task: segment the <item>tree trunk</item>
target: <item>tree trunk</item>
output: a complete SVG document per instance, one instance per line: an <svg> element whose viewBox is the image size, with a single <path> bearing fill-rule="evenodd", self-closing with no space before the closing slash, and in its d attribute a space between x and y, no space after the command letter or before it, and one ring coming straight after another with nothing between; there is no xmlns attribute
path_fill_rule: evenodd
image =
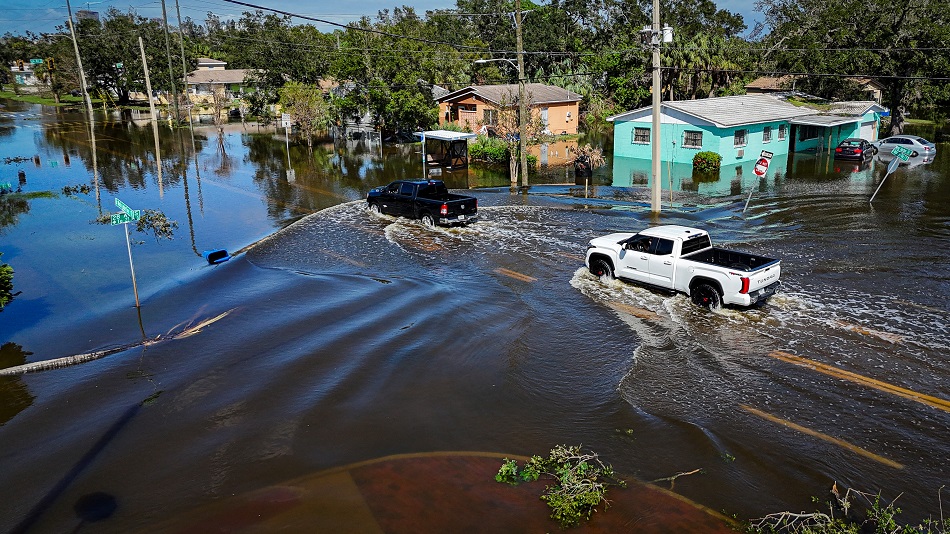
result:
<svg viewBox="0 0 950 534"><path fill-rule="evenodd" d="M902 103L902 97L906 86L906 82L901 80L896 80L889 84L889 98L891 117L889 131L887 136L901 135L903 132L905 125L906 110Z"/></svg>

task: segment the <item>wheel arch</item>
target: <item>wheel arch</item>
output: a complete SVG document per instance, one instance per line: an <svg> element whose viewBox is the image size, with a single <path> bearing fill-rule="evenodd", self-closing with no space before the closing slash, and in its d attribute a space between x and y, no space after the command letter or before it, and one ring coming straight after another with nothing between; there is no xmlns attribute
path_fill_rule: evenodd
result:
<svg viewBox="0 0 950 534"><path fill-rule="evenodd" d="M704 276L697 276L690 280L689 286L690 294L692 294L695 288L699 285L704 283L709 285L715 289L721 297L725 294L724 293L720 282L712 278Z"/></svg>
<svg viewBox="0 0 950 534"><path fill-rule="evenodd" d="M592 262L598 259L601 259L607 262L610 267L612 271L616 272L616 268L613 259L608 255L604 253L600 252L596 252L591 254L587 259L588 268Z"/></svg>

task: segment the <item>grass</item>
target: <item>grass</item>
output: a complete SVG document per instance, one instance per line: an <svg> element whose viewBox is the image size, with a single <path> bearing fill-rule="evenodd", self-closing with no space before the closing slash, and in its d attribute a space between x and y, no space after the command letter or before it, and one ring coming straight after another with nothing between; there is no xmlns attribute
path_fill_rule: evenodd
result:
<svg viewBox="0 0 950 534"><path fill-rule="evenodd" d="M59 97L59 103L57 104L52 93L48 92L33 94L18 94L11 90L9 86L5 86L0 92L0 98L7 98L21 102L26 102L32 104L41 104L45 106L75 106L82 105L84 101L81 96L63 95ZM102 100L93 97L92 104L101 104Z"/></svg>
<svg viewBox="0 0 950 534"><path fill-rule="evenodd" d="M81 105L84 101L82 97L74 97L71 95L65 95L60 97L60 103L56 102L49 93L43 94L16 94L15 92L4 89L0 91L0 98L4 98L24 102L43 105L56 106L70 106ZM102 102L98 99L91 100L94 104Z"/></svg>

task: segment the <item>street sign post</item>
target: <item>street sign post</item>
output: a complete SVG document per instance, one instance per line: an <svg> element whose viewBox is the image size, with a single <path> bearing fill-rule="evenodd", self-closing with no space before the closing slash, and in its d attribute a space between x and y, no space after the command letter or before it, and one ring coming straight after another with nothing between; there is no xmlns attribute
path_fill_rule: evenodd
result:
<svg viewBox="0 0 950 534"><path fill-rule="evenodd" d="M760 156L753 168L754 174L759 177L763 177L767 172L773 153L769 151L763 150L760 152ZM755 188L751 189L744 208L743 211L744 213L747 209Z"/></svg>
<svg viewBox="0 0 950 534"><path fill-rule="evenodd" d="M288 166L287 176L289 181L295 181L295 175L291 164L289 148L289 131L291 127L291 118L289 113L283 113L281 119L281 124L285 131L285 140Z"/></svg>
<svg viewBox="0 0 950 534"><path fill-rule="evenodd" d="M879 185L870 199L868 203L872 203L877 194L887 177L897 169L899 165L901 160L899 155L895 153L896 157L889 162L886 172ZM903 161L906 161L906 155L904 155ZM904 148L902 147L896 147L899 148Z"/></svg>
<svg viewBox="0 0 950 534"><path fill-rule="evenodd" d="M128 227L128 223L140 220L141 214L141 210L134 210L116 197L115 205L121 209L123 213L111 214L111 224L116 225L121 224L125 225L125 233L130 264L130 268L134 290L136 307L139 309L140 305L132 257L129 233Z"/></svg>

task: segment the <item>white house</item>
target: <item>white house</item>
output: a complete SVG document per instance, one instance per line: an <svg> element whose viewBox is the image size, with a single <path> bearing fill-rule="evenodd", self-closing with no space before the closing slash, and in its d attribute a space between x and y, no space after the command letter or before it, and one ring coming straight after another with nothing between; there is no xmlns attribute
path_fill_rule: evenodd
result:
<svg viewBox="0 0 950 534"><path fill-rule="evenodd" d="M198 58L197 69L189 74L186 78L190 94L200 96L208 96L214 93L215 88L223 86L230 97L245 92L244 81L247 75L253 71L249 69L226 69L227 62L206 58Z"/></svg>

